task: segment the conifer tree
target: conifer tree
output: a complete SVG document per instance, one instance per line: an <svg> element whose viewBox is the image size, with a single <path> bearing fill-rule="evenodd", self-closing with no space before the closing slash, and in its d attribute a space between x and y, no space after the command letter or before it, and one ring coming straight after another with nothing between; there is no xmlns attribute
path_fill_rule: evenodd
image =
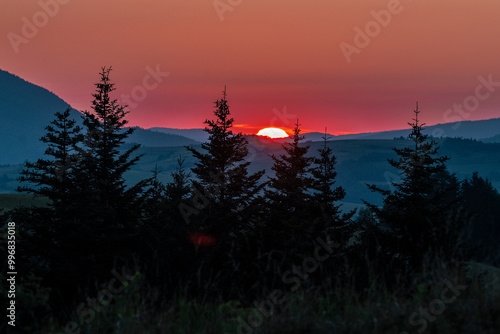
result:
<svg viewBox="0 0 500 334"><path fill-rule="evenodd" d="M167 221L172 221L178 224L185 224L182 215L182 210L178 210L180 205L188 206L188 198L191 191L189 184L190 173L186 173L184 166L184 159L180 156L177 161L178 165L176 170L171 173L172 181L165 185L157 178L160 173L156 165L151 179L150 186L145 195L146 199L146 210L150 220L154 220L156 225L160 220L162 225Z"/></svg>
<svg viewBox="0 0 500 334"><path fill-rule="evenodd" d="M146 193L145 214L145 222L141 229L141 233L148 259L150 260L149 265L150 273L163 284L171 278L173 282L180 275L193 270L194 263L192 246L188 240L190 226L186 225L178 208L180 204L187 205L190 188L188 183L189 175L184 168L184 160L179 156L177 170L171 173L173 180L165 185L158 178L160 171L155 167L149 188Z"/></svg>
<svg viewBox="0 0 500 334"><path fill-rule="evenodd" d="M461 186L461 190L463 198L463 205L464 209L470 217L470 224L468 234L469 243L473 250L473 258L479 262L486 262L496 265L500 264L500 193L493 186L489 180L480 177L476 171L470 178L465 179Z"/></svg>
<svg viewBox="0 0 500 334"><path fill-rule="evenodd" d="M445 156L434 157L438 151L438 144L433 140L428 140L428 136L422 133L424 124L419 124L419 117L418 102L415 112L414 123L407 123L413 128L408 138L413 141L413 146L401 149L393 148L399 159L389 159L390 165L398 169L402 178L401 182L393 182L394 192L385 190L373 185L369 185L370 190L381 193L384 197L384 204L382 208L365 202L378 218L380 222L388 227L394 236L391 247L394 252L407 258L412 265L418 265L423 256L429 251L438 248L445 248L452 245L444 245L445 235L449 230L448 222L450 209L458 200L458 183L455 176L450 174L447 170L446 162L449 158Z"/></svg>
<svg viewBox="0 0 500 334"><path fill-rule="evenodd" d="M48 132L40 140L48 145L45 154L47 158L39 159L34 163L27 162L18 179L24 184L16 190L28 193L48 199L48 207L21 207L10 212L13 220L20 221L19 231L25 241L18 251L23 258L27 267L31 269L37 268L39 273L43 270L49 270L49 266L56 262L59 257L58 246L66 240L68 231L76 230L71 219L76 211L75 202L78 186L74 176L74 172L77 165L77 146L82 139L79 128L74 120L70 119L71 109L67 108L64 112L55 112L55 119L44 129Z"/></svg>
<svg viewBox="0 0 500 334"><path fill-rule="evenodd" d="M234 121L231 117L227 99L226 90L224 90L222 99L216 101L214 110L215 120L205 120L205 130L209 135L208 141L201 145L203 152L191 147L187 148L197 160L192 171L197 179L193 180L194 196L203 198L208 203L199 206L208 224L207 228L222 235L236 229L241 218L248 216L248 210L250 205L262 188L259 181L265 171L260 171L253 174L248 173L250 162L244 160L248 154L247 141L241 133L234 134L231 129ZM202 219L199 214L197 220L199 226Z"/></svg>
<svg viewBox="0 0 500 334"><path fill-rule="evenodd" d="M336 157L333 153L331 148L327 146L328 137L325 129L324 144L322 148L318 149L319 157L313 158L314 166L311 171L313 178L312 188L316 191L313 195L313 199L316 204L320 206L322 212L325 219L329 220L334 225L339 226L344 224L353 216L355 212L352 212L346 215L342 215L340 209L340 204L336 204L344 198L346 194L344 189L340 186L334 188L336 180L337 172L335 171Z"/></svg>
<svg viewBox="0 0 500 334"><path fill-rule="evenodd" d="M271 157L274 162L272 169L275 173L275 176L269 178L268 188L266 191L266 197L271 201L273 208L286 212L293 216L301 215L304 208L303 204L309 202L311 198L310 190L313 185L313 178L309 175L311 165L314 159L306 156L310 146L300 144L304 140L304 136L300 135L300 125L297 120L292 137L292 142L282 145L285 153L278 156L272 155Z"/></svg>
<svg viewBox="0 0 500 334"><path fill-rule="evenodd" d="M30 193L39 196L45 197L50 200L49 205L55 212L56 216L60 218L67 216L72 206L74 198L76 185L73 172L77 162L77 145L82 141L83 137L80 133L80 127L75 125L77 121L70 119L71 109L67 108L63 113L59 112L55 113L55 119L45 128L47 132L40 140L48 145L45 154L50 159L38 159L35 163L27 162L19 178L19 182L30 183L33 185L25 185L18 187L18 191Z"/></svg>
<svg viewBox="0 0 500 334"><path fill-rule="evenodd" d="M125 118L128 112L125 106L120 106L116 99L112 99L111 95L115 88L109 77L112 68L103 67L100 73L100 82L96 84L96 90L93 95L92 112L84 111L83 122L86 131L83 142L83 147L80 151L81 158L78 173L80 180L87 183L82 191L80 205L86 208L87 212L93 215L92 219L121 225L132 220L137 219L140 215L140 205L142 198L141 194L147 181L142 182L130 188L126 188L124 173L140 159L140 155L133 155L141 145L136 144L122 152L126 138L134 132L134 128L124 128L128 122Z"/></svg>
<svg viewBox="0 0 500 334"><path fill-rule="evenodd" d="M272 169L276 174L269 179L265 195L268 202L268 222L262 237L266 246L281 250L288 254L304 252L304 247L317 237L317 232L320 227L322 212L313 202L311 192L314 181L310 173L310 168L314 158L306 156L310 147L301 143L304 138L300 133L300 125L297 119L291 140L282 146L286 153L278 156L270 155L274 162Z"/></svg>
<svg viewBox="0 0 500 334"><path fill-rule="evenodd" d="M125 118L127 114L126 106L119 106L117 100L112 98L111 94L115 89L110 77L111 68L102 67L100 74L100 81L95 84L96 88L92 105L92 111L85 111L83 117L84 137L79 149L79 158L72 174L77 185L75 200L76 213L72 218L76 228L66 234L58 252L72 255L72 259L79 274L96 278L102 275L120 259L126 262L131 261L132 255L137 256L143 247L138 237L144 217L144 188L151 180L144 180L133 186L127 187L124 174L140 159L136 152L140 145L133 145L128 148L124 145L126 138L133 133L134 128L125 128L128 122Z"/></svg>
<svg viewBox="0 0 500 334"><path fill-rule="evenodd" d="M166 192L168 200L172 203L174 209L176 208L187 199L189 194L191 190L189 186L190 173L187 173L184 167L184 159L180 155L178 161L177 159L178 166L175 172L172 172L171 175L173 180L166 185Z"/></svg>

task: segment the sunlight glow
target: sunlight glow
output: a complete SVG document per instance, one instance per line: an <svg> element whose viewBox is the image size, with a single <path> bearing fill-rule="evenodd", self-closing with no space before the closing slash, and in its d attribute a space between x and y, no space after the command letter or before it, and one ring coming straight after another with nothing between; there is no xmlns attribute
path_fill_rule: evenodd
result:
<svg viewBox="0 0 500 334"><path fill-rule="evenodd" d="M277 128L263 128L265 129L261 129L257 134L257 135L262 136L266 136L270 138L286 138L289 136L288 135L284 130Z"/></svg>

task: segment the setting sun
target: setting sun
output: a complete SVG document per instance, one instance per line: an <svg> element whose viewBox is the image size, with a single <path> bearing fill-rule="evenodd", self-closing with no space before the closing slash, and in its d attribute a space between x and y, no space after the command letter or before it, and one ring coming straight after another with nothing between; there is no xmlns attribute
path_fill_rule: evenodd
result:
<svg viewBox="0 0 500 334"><path fill-rule="evenodd" d="M265 136L271 138L286 138L289 136L288 135L284 130L277 128L266 128L262 129L256 134L260 136Z"/></svg>

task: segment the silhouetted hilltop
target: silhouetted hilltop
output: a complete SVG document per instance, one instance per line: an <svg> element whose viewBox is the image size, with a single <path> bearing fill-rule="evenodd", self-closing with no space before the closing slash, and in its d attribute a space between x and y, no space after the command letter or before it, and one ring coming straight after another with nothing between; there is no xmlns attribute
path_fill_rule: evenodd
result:
<svg viewBox="0 0 500 334"><path fill-rule="evenodd" d="M162 133L176 135L184 136L185 137L194 140L198 142L204 142L208 140L208 134L202 129L204 128L184 129L171 128L157 127L153 127L148 129L149 130Z"/></svg>
<svg viewBox="0 0 500 334"><path fill-rule="evenodd" d="M489 138L500 135L500 118L475 121L466 121L433 125L431 126L424 126L425 134L436 137L461 138L481 140L489 140ZM411 131L410 129L405 129L401 130L396 130L379 132L342 135L336 136L333 140L340 139L392 139L396 137L407 137Z"/></svg>
<svg viewBox="0 0 500 334"><path fill-rule="evenodd" d="M480 140L486 143L500 143L500 134L497 135L489 138L484 139Z"/></svg>
<svg viewBox="0 0 500 334"><path fill-rule="evenodd" d="M45 128L54 118L54 113L63 111L71 106L53 93L46 89L28 82L17 76L0 69L0 115L1 119L0 126L0 164L10 164L19 163L28 160L32 161L43 155L45 147L39 140L45 133ZM163 146L161 147L190 145L197 142L179 135L168 134L137 128L134 134L127 138L126 143L136 143L147 146L154 147ZM71 117L81 123L81 113L73 108ZM89 97L92 92L88 92Z"/></svg>

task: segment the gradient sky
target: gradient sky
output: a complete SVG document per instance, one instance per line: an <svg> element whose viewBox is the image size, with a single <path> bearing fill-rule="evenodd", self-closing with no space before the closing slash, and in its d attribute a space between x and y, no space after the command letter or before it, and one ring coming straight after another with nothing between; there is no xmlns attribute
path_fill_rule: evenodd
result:
<svg viewBox="0 0 500 334"><path fill-rule="evenodd" d="M183 128L203 127L203 120L213 117L213 102L221 97L221 92L227 84L228 99L235 122L244 133L256 133L260 128L274 126L290 130L297 116L305 131L323 131L325 126L334 134L388 130L406 128L418 99L423 119L427 124L500 117L500 85L479 89L481 100L474 97L481 77L500 83L500 2L496 0L404 0L400 1L352 0L279 1L275 0L212 0L198 1L176 0L1 0L0 5L0 68L50 90L79 110L89 109L100 66L113 66L112 79L117 85L116 97L140 91L148 68L170 73L154 89L152 80L148 82L150 90L142 101L133 100L135 105L128 117L132 125ZM355 46L356 26L364 32L367 23L372 36L367 46L360 43L348 62L341 49L341 44ZM394 12L385 26L375 23L372 11L378 12L389 8ZM469 102L469 111L457 112L449 108ZM214 5L228 6L229 10L219 14ZM35 32L23 27L33 23L40 25ZM43 4L49 4L50 15L44 14Z"/></svg>

